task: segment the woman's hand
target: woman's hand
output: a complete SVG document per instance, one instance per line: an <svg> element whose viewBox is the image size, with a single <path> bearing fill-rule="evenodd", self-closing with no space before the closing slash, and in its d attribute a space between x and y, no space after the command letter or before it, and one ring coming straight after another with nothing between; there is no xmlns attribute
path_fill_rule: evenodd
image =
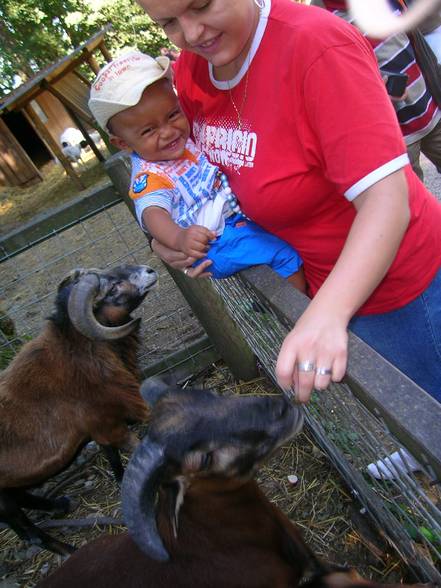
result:
<svg viewBox="0 0 441 588"><path fill-rule="evenodd" d="M287 389L293 387L298 401L304 403L309 401L313 389L324 389L328 387L331 381L340 381L343 377L346 370L348 351L348 337L345 320L337 320L329 313L324 313L311 302L309 306L297 322L294 328L287 336L284 341L279 354L276 369L277 379L282 388Z"/></svg>
<svg viewBox="0 0 441 588"><path fill-rule="evenodd" d="M171 249L160 243L154 238L151 245L153 251L166 263L175 269L184 271L188 277L196 278L198 277L202 278L211 277L212 274L207 270L212 263L212 261L208 259L199 264L196 268L191 265L196 261L196 257L189 256L182 252Z"/></svg>

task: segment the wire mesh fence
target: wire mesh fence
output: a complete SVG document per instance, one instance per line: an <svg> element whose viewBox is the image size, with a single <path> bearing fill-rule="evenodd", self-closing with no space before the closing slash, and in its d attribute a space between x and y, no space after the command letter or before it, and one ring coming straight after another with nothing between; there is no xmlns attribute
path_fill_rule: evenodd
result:
<svg viewBox="0 0 441 588"><path fill-rule="evenodd" d="M141 330L142 347L139 359L141 368L145 371L153 364L157 364L178 353L180 359L195 354L190 345L204 336L204 332L185 300L158 259L151 254L144 236L125 205L118 200L111 205L107 205L69 225L55 229L48 235L12 254L0 249L0 359L0 369L4 367L23 343L38 333L46 317L50 315L58 283L73 269L79 267L108 267L124 263L146 264L152 266L160 275L158 287L151 293L135 314L142 317Z"/></svg>
<svg viewBox="0 0 441 588"><path fill-rule="evenodd" d="M441 488L435 482L433 474L428 467L422 466L418 475L396 468L386 457L396 450L401 451L400 446L385 424L373 414L360 402L347 385L334 383L327 391L321 393L315 392L311 401L304 409L308 427L346 481L354 497L358 499L371 515L381 533L385 536L422 581L441 583ZM289 329L239 275L212 283L223 299L226 306L267 373L275 382L275 368L278 350ZM384 474L378 479L369 474L366 466L378 460L384 465Z"/></svg>
<svg viewBox="0 0 441 588"><path fill-rule="evenodd" d="M159 287L151 293L137 312L142 318L140 365L145 372L153 365L156 371L168 369L185 360L197 361L197 355L207 348L203 340L204 332L185 300L158 259L150 253L144 236L124 203L117 200L70 224L53 230L51 234L12 253L0 250L0 369L4 367L21 345L39 331L45 318L50 314L57 286L63 277L76 267L107 267L126 262L151 265L160 275ZM366 409L346 385L334 385L329 392L315 395L305 411L307 422L316 439L340 471L353 493L371 514L380 529L421 579L441 583L441 494L439 486L433 485L434 477L428 467L416 475L394 470L392 480L376 479L368 474L366 466L398 449L399 445L384 423ZM212 282L259 361L273 380L277 352L288 329L243 279L236 277Z"/></svg>

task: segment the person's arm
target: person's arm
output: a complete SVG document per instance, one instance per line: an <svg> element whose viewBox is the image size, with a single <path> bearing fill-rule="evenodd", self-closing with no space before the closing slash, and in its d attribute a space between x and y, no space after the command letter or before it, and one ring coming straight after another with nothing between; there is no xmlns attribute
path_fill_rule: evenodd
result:
<svg viewBox="0 0 441 588"><path fill-rule="evenodd" d="M410 219L407 184L404 171L400 170L375 183L353 201L357 214L347 238L345 245L333 269L293 329L284 340L277 362L276 373L279 384L286 389L294 386L298 400L305 403L309 400L313 387L324 390L331 380L340 381L344 375L347 363L348 343L347 327L351 318L383 279L394 259ZM330 369L332 373L328 375L320 375L313 372L298 372L296 365L303 362L311 362L318 368Z"/></svg>
<svg viewBox="0 0 441 588"><path fill-rule="evenodd" d="M194 225L187 228L182 228L173 221L168 211L158 206L150 206L144 210L142 217L143 223L151 235L164 246L172 250L181 252L187 256L195 259L201 259L205 256L209 248L209 241L217 237L213 232L202 226Z"/></svg>

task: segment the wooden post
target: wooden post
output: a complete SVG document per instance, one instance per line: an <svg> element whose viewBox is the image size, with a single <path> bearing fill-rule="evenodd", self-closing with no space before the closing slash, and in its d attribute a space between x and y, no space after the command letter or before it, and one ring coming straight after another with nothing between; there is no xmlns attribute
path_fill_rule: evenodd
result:
<svg viewBox="0 0 441 588"><path fill-rule="evenodd" d="M38 116L29 103L25 105L24 110L27 115L40 136L48 145L50 149L60 161L68 174L80 190L83 190L85 187L68 160L63 154L60 148Z"/></svg>
<svg viewBox="0 0 441 588"><path fill-rule="evenodd" d="M214 289L210 281L206 279L194 279L188 278L181 272L173 269L165 264L166 268L181 291L208 335L213 344L237 379L249 380L258 376L256 360L254 355L234 322L230 317L221 298ZM128 195L128 189L130 178L130 163L126 154L120 153L109 158L106 162L105 167L117 191L123 198L134 216L134 206Z"/></svg>
<svg viewBox="0 0 441 588"><path fill-rule="evenodd" d="M79 129L82 133L85 139L95 155L100 162L105 162L105 158L100 151L90 136L86 128L82 122L80 117L77 116L75 112L71 110L68 106L65 105L66 110L72 118Z"/></svg>
<svg viewBox="0 0 441 588"><path fill-rule="evenodd" d="M72 72L77 78L81 80L84 84L90 88L91 84L89 80L80 72L78 70L74 69Z"/></svg>
<svg viewBox="0 0 441 588"><path fill-rule="evenodd" d="M104 58L107 62L111 62L112 61L112 57L103 40L98 46L99 49Z"/></svg>
<svg viewBox="0 0 441 588"><path fill-rule="evenodd" d="M97 61L94 56L90 54L88 56L86 52L86 61L92 70L95 75L97 75L100 69L100 67Z"/></svg>

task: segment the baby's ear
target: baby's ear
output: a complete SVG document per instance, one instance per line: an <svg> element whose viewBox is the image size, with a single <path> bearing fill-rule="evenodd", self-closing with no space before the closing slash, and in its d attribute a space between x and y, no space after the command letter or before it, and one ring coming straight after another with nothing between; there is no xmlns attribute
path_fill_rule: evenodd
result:
<svg viewBox="0 0 441 588"><path fill-rule="evenodd" d="M124 139L118 136L111 134L109 134L109 139L110 143L119 149L131 152L132 150L128 145Z"/></svg>

